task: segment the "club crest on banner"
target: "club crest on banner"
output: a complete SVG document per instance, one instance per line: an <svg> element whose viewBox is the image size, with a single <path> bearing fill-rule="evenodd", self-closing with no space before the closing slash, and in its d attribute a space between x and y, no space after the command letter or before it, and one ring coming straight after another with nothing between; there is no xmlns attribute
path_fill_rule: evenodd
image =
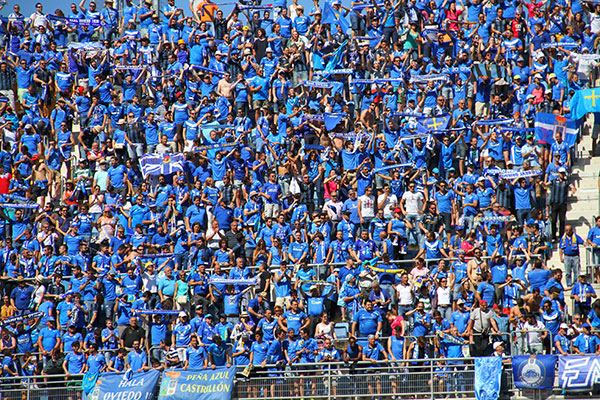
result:
<svg viewBox="0 0 600 400"><path fill-rule="evenodd" d="M545 366L538 360L534 357L530 357L527 361L523 362L520 367L520 375L521 381L523 385L528 387L535 388L539 387L543 381L545 377Z"/></svg>

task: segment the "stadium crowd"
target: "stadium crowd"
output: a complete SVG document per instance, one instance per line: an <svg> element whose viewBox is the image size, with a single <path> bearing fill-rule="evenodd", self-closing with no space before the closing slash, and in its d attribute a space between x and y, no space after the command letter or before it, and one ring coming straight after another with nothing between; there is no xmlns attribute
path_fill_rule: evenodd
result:
<svg viewBox="0 0 600 400"><path fill-rule="evenodd" d="M210 0L181 10L170 0L157 11L150 0L135 4L128 0L118 10L111 0L102 5L83 0L67 9L45 10L50 4L38 3L32 16L23 16L17 3L0 21L0 109L2 137L0 156L0 263L2 377L171 367L200 368L253 364L256 370L319 362L400 360L518 353L600 354L600 311L590 280L600 281L597 269L588 277L580 264L581 247L591 246L596 264L600 258L600 217L587 235L580 236L566 223L567 199L575 190L569 178L574 153L560 130L549 143L533 133L538 112L569 116L569 100L574 91L592 85L598 63L597 35L600 30L600 5L585 1L449 0L406 0L344 4L336 0L305 7L277 0L270 6L240 3L226 13ZM144 155L157 154L169 174L144 174ZM561 266L547 263L554 251L559 251ZM180 168L171 165L175 153L184 153Z"/></svg>

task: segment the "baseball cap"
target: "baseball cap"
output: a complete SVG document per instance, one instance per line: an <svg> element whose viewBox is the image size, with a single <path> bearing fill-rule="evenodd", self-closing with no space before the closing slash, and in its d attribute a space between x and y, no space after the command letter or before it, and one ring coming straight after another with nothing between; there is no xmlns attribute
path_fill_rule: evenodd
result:
<svg viewBox="0 0 600 400"><path fill-rule="evenodd" d="M559 173L566 173L567 171L565 167L560 167L558 170Z"/></svg>
<svg viewBox="0 0 600 400"><path fill-rule="evenodd" d="M464 304L465 304L464 300L461 298L457 300L457 305Z"/></svg>
<svg viewBox="0 0 600 400"><path fill-rule="evenodd" d="M500 346L504 346L504 342L500 341L498 341L493 343L493 349L495 350Z"/></svg>
<svg viewBox="0 0 600 400"><path fill-rule="evenodd" d="M187 315L188 314L184 311L182 311L177 315L180 317L186 317Z"/></svg>
<svg viewBox="0 0 600 400"><path fill-rule="evenodd" d="M487 305L487 301L485 300L481 300L480 303L480 305Z"/></svg>
<svg viewBox="0 0 600 400"><path fill-rule="evenodd" d="M569 329L569 326L565 323L561 323L560 326L561 329Z"/></svg>

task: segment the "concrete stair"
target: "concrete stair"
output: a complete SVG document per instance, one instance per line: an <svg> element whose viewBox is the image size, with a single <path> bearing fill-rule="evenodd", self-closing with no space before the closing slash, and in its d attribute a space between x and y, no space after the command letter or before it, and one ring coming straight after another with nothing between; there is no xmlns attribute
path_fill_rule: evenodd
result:
<svg viewBox="0 0 600 400"><path fill-rule="evenodd" d="M582 128L582 137L576 148L570 178L576 189L576 193L568 198L567 223L573 226L575 232L585 240L589 231L595 224L595 216L600 215L600 200L598 180L600 168L600 156L592 156L592 145L591 132L594 125L593 121L594 117L590 116ZM586 248L581 247L581 269L588 272L591 281L591 267L587 268L591 260ZM560 261L559 252L556 245L548 264L549 268L564 268ZM570 291L565 293L565 298L569 309L573 310L572 301L568 298ZM600 293L600 285L594 284L595 291ZM563 284L566 288L566 282L563 276ZM600 153L597 149L596 154Z"/></svg>

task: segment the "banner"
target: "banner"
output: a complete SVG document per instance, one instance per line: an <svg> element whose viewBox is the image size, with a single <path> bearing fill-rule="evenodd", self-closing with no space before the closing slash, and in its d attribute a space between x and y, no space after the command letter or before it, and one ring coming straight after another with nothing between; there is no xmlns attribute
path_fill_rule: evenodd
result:
<svg viewBox="0 0 600 400"><path fill-rule="evenodd" d="M209 145L205 145L197 147L196 150L199 151L217 149L219 150L236 146L237 145L236 141L231 143L218 143Z"/></svg>
<svg viewBox="0 0 600 400"><path fill-rule="evenodd" d="M334 85L328 82L309 81L305 81L301 83L303 84L302 85L313 88L316 88L331 89L333 86Z"/></svg>
<svg viewBox="0 0 600 400"><path fill-rule="evenodd" d="M333 69L329 71L323 71L319 70L314 72L314 75L321 75L340 74L351 74L353 73L353 69L349 68L345 68L343 69Z"/></svg>
<svg viewBox="0 0 600 400"><path fill-rule="evenodd" d="M530 356L524 355L512 356L512 364L514 383L516 387L524 389L531 389L550 390L554 388L555 368L557 359L557 355L534 355Z"/></svg>
<svg viewBox="0 0 600 400"><path fill-rule="evenodd" d="M555 141L555 131L562 132L563 141L572 147L576 142L579 129L579 125L578 121L572 119L568 119L563 116L546 113L537 113L536 115L534 124L536 140L552 145ZM600 97L600 89L599 93L598 97Z"/></svg>
<svg viewBox="0 0 600 400"><path fill-rule="evenodd" d="M258 284L258 278L240 279L218 278L210 278L209 283L214 285L218 284L233 285L254 285Z"/></svg>
<svg viewBox="0 0 600 400"><path fill-rule="evenodd" d="M514 179L530 177L536 176L542 174L542 171L538 169L534 169L536 170L521 171L517 171L505 172L499 174L500 179L510 179L510 180Z"/></svg>
<svg viewBox="0 0 600 400"><path fill-rule="evenodd" d="M35 204L24 204L4 203L0 203L0 207L5 208L11 208L18 209L16 208L25 209L36 209L42 206Z"/></svg>
<svg viewBox="0 0 600 400"><path fill-rule="evenodd" d="M180 311L178 310L170 310L158 309L138 310L132 309L131 312L134 315L178 315Z"/></svg>
<svg viewBox="0 0 600 400"><path fill-rule="evenodd" d="M44 312L43 311L39 311L37 312L31 313L23 315L10 317L0 321L0 326L8 325L8 324L21 322L32 319L36 318L40 318L44 316Z"/></svg>
<svg viewBox="0 0 600 400"><path fill-rule="evenodd" d="M145 178L149 175L158 175L162 174L167 175L177 172L183 172L184 168L185 158L183 153L172 153L158 154L154 153L144 155L139 161L143 176Z"/></svg>
<svg viewBox="0 0 600 400"><path fill-rule="evenodd" d="M474 388L476 397L477 400L485 400L498 399L501 385L502 361L502 357L477 357L475 361Z"/></svg>
<svg viewBox="0 0 600 400"><path fill-rule="evenodd" d="M153 399L161 372L155 370L151 370L147 372L136 372L128 371L128 373L105 373L101 374L96 383L96 385L89 397L90 399L107 400L123 400L127 399L136 400Z"/></svg>
<svg viewBox="0 0 600 400"><path fill-rule="evenodd" d="M552 48L556 48L560 47L567 48L572 48L579 47L579 44L575 43L563 42L565 43L555 42L553 42L549 43L542 44L542 49Z"/></svg>
<svg viewBox="0 0 600 400"><path fill-rule="evenodd" d="M473 125L505 125L510 123L513 122L513 119L494 119L490 120L481 120L473 122Z"/></svg>
<svg viewBox="0 0 600 400"><path fill-rule="evenodd" d="M585 116L586 113L595 112L600 112L600 89L584 89L582 90L577 90L573 96L570 101L570 105L571 115L573 119L578 120Z"/></svg>
<svg viewBox="0 0 600 400"><path fill-rule="evenodd" d="M349 84L355 85L368 84L372 84L376 82L376 80L374 79L355 79Z"/></svg>
<svg viewBox="0 0 600 400"><path fill-rule="evenodd" d="M406 166L410 166L413 164L411 163L407 163L409 164L403 163L402 164L398 164L390 165L373 169L372 171L373 173L377 173L392 169L406 167Z"/></svg>
<svg viewBox="0 0 600 400"><path fill-rule="evenodd" d="M109 24L107 22L100 19L75 18L74 17L68 18L49 14L47 17L49 20L62 22L68 25L75 26L90 26L92 27L105 26Z"/></svg>
<svg viewBox="0 0 600 400"><path fill-rule="evenodd" d="M563 356L559 357L559 388L570 391L589 390L594 386L600 384L600 356Z"/></svg>
<svg viewBox="0 0 600 400"><path fill-rule="evenodd" d="M236 368L232 367L230 368L218 368L214 370L189 370L177 369L165 371L161 382L158 400L230 400L232 391Z"/></svg>
<svg viewBox="0 0 600 400"><path fill-rule="evenodd" d="M410 80L412 82L419 82L438 81L446 81L450 78L445 74L432 74L430 75L413 75Z"/></svg>

